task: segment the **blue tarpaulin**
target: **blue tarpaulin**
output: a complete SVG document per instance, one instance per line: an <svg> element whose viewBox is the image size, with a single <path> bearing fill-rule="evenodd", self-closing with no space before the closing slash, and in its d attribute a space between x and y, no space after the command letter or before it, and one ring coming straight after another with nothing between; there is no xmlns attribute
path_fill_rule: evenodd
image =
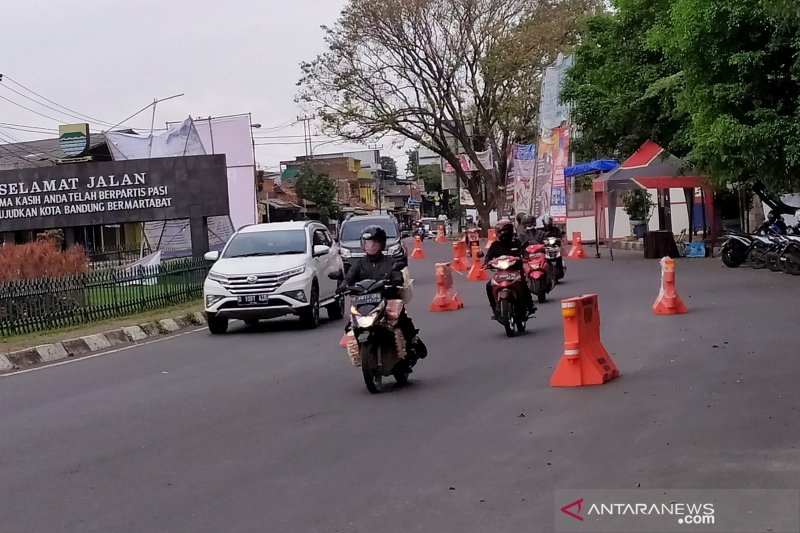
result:
<svg viewBox="0 0 800 533"><path fill-rule="evenodd" d="M566 177L570 177L583 174L601 172L607 172L613 170L618 167L618 162L611 160L598 160L587 163L583 163L570 167L565 168L564 173Z"/></svg>

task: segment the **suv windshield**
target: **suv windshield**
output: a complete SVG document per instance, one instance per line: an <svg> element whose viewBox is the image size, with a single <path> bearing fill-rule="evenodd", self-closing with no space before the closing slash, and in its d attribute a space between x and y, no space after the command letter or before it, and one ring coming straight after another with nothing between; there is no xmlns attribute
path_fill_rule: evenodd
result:
<svg viewBox="0 0 800 533"><path fill-rule="evenodd" d="M398 238L397 230L395 224L387 219L366 219L360 220L356 219L347 221L342 225L341 234L341 241L360 241L363 230L369 226L377 225L385 230L388 239L393 239Z"/></svg>
<svg viewBox="0 0 800 533"><path fill-rule="evenodd" d="M307 246L305 230L275 230L249 233L239 233L233 237L224 252L223 257L228 258L296 254L305 254Z"/></svg>

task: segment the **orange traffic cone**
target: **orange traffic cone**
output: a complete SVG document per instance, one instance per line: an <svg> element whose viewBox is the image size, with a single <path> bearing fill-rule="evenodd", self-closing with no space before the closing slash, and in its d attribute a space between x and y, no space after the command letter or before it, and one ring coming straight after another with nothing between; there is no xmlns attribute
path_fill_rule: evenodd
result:
<svg viewBox="0 0 800 533"><path fill-rule="evenodd" d="M453 242L453 260L451 263L451 270L458 272L468 272L469 267L466 261L466 245L463 241Z"/></svg>
<svg viewBox="0 0 800 533"><path fill-rule="evenodd" d="M445 236L445 231L443 226L439 226L437 229L437 236L435 240L436 243L445 243L447 242Z"/></svg>
<svg viewBox="0 0 800 533"><path fill-rule="evenodd" d="M496 231L493 229L489 229L487 235L486 251L487 250L488 250L493 242L495 242L496 238Z"/></svg>
<svg viewBox="0 0 800 533"><path fill-rule="evenodd" d="M411 255L411 259L424 259L425 255L421 245L421 239L419 236L415 236L415 246L413 251Z"/></svg>
<svg viewBox="0 0 800 533"><path fill-rule="evenodd" d="M458 295L454 288L451 269L449 263L436 263L435 270L436 293L429 308L430 312L452 311L460 309L464 307L463 301Z"/></svg>
<svg viewBox="0 0 800 533"><path fill-rule="evenodd" d="M597 295L591 294L578 297L562 300L562 314L564 321L564 352L549 382L552 387L595 385L603 384L619 376L619 370L603 346L600 339L600 321Z"/></svg>
<svg viewBox="0 0 800 533"><path fill-rule="evenodd" d="M467 281L480 281L488 279L488 275L481 265L478 257L477 256L479 252L480 248L477 246L473 246L471 249L472 261L472 265L467 276Z"/></svg>
<svg viewBox="0 0 800 533"><path fill-rule="evenodd" d="M572 232L572 246L569 252L567 257L573 259L585 259L586 257L582 244L582 238L580 232Z"/></svg>
<svg viewBox="0 0 800 533"><path fill-rule="evenodd" d="M661 261L662 272L660 292L652 307L653 313L659 315L664 315L683 314L688 312L687 307L677 294L675 287L675 263L673 259L665 256Z"/></svg>

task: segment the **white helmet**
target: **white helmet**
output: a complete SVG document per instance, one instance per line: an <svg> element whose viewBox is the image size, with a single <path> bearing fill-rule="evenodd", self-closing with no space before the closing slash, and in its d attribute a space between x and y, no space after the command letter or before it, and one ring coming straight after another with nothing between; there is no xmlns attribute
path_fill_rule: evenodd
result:
<svg viewBox="0 0 800 533"><path fill-rule="evenodd" d="M553 224L553 219L551 215L547 214L544 214L541 219L543 226L548 226Z"/></svg>

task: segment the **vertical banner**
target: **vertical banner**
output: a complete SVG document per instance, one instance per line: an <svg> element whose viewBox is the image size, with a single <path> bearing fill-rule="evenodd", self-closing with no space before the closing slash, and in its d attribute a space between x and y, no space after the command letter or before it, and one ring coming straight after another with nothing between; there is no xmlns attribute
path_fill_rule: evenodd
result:
<svg viewBox="0 0 800 533"><path fill-rule="evenodd" d="M549 213L551 202L550 197L552 189L553 161L555 149L557 145L557 141L551 134L542 136L538 145L536 160L536 164L535 183L533 189L533 215L538 218L545 214Z"/></svg>
<svg viewBox="0 0 800 533"><path fill-rule="evenodd" d="M514 197L513 206L515 213L529 213L530 209L534 180L535 182L536 152L536 145L532 144L526 145L522 145L514 144L512 148L511 166L509 183L513 186Z"/></svg>
<svg viewBox="0 0 800 533"><path fill-rule="evenodd" d="M565 127L553 129L553 139L555 147L550 200L550 213L556 223L566 223L567 216L566 193L566 182L564 174L564 170L568 165L568 160L570 136L569 129Z"/></svg>

